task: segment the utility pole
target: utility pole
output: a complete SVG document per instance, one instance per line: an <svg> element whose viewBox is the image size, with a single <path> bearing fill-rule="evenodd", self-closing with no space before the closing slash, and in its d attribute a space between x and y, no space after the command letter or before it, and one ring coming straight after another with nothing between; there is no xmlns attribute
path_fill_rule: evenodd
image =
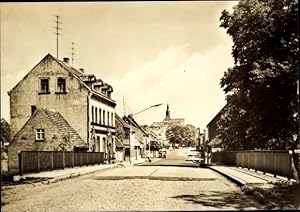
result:
<svg viewBox="0 0 300 212"><path fill-rule="evenodd" d="M63 29L59 28L59 24L63 24L60 22L60 18L62 17L56 15L56 37L57 51L57 60L58 58L58 47L59 45L58 40L58 36L62 34L58 33L60 32L58 31Z"/></svg>
<svg viewBox="0 0 300 212"><path fill-rule="evenodd" d="M72 66L74 66L74 56L75 54L74 50L75 50L74 46L75 42L72 42Z"/></svg>

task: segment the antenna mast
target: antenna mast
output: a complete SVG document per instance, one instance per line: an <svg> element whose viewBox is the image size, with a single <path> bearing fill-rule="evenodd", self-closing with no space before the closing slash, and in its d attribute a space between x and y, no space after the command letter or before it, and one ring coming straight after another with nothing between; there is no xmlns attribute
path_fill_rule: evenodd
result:
<svg viewBox="0 0 300 212"><path fill-rule="evenodd" d="M58 20L62 17L59 16L56 16L56 32L57 46L57 59L58 57L58 36L62 34L58 33L60 32L58 31L63 29L59 28L59 24L63 24Z"/></svg>
<svg viewBox="0 0 300 212"><path fill-rule="evenodd" d="M74 66L74 56L75 54L74 50L75 50L74 46L75 42L72 42L72 66Z"/></svg>

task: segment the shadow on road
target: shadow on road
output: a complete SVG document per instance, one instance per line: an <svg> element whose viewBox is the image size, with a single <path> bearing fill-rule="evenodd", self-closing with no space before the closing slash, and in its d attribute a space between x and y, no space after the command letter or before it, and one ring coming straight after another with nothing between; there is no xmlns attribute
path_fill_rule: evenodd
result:
<svg viewBox="0 0 300 212"><path fill-rule="evenodd" d="M182 199L186 201L195 203L196 204L200 204L204 206L211 207L221 208L228 207L238 209L242 209L252 207L257 208L257 204L256 204L252 202L245 196L238 192L225 192L213 191L211 192L204 192L197 195L180 195L171 197L171 198Z"/></svg>
<svg viewBox="0 0 300 212"><path fill-rule="evenodd" d="M164 159L159 161L153 162L148 162L137 164L135 165L138 166L163 166L180 167L200 167L200 164L198 163L194 163L187 161L187 162L183 160L168 160Z"/></svg>

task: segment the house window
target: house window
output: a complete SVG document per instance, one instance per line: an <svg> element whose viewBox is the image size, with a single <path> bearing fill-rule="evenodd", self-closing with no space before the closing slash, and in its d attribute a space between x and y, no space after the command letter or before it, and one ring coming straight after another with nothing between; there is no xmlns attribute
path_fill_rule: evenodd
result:
<svg viewBox="0 0 300 212"><path fill-rule="evenodd" d="M125 139L129 139L130 137L130 133L129 128L128 130L124 130L125 132Z"/></svg>
<svg viewBox="0 0 300 212"><path fill-rule="evenodd" d="M103 110L103 123L105 126L105 110Z"/></svg>
<svg viewBox="0 0 300 212"><path fill-rule="evenodd" d="M36 129L36 141L41 141L45 140L45 129Z"/></svg>
<svg viewBox="0 0 300 212"><path fill-rule="evenodd" d="M39 93L42 94L47 94L51 93L49 91L49 79L47 78L40 78L40 89Z"/></svg>
<svg viewBox="0 0 300 212"><path fill-rule="evenodd" d="M57 93L66 93L66 79L62 77L58 77L60 78L57 78Z"/></svg>
<svg viewBox="0 0 300 212"><path fill-rule="evenodd" d="M111 113L107 112L108 125L109 127L110 125L110 114Z"/></svg>
<svg viewBox="0 0 300 212"><path fill-rule="evenodd" d="M113 128L114 126L114 116L112 112L111 115L111 120L112 124L111 124Z"/></svg>
<svg viewBox="0 0 300 212"><path fill-rule="evenodd" d="M95 109L95 123L98 123L98 117L97 113L98 111L97 106Z"/></svg>
<svg viewBox="0 0 300 212"><path fill-rule="evenodd" d="M102 112L100 108L99 110L99 123L102 124L101 113Z"/></svg>
<svg viewBox="0 0 300 212"><path fill-rule="evenodd" d="M94 107L92 105L92 124L94 121Z"/></svg>

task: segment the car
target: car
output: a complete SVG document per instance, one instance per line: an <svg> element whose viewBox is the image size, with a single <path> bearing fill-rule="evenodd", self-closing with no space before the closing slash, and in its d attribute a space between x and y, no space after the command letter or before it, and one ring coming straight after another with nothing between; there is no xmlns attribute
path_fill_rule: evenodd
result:
<svg viewBox="0 0 300 212"><path fill-rule="evenodd" d="M186 161L192 161L193 163L198 162L202 161L201 160L200 153L198 152L190 152L188 155L188 159L187 157Z"/></svg>

